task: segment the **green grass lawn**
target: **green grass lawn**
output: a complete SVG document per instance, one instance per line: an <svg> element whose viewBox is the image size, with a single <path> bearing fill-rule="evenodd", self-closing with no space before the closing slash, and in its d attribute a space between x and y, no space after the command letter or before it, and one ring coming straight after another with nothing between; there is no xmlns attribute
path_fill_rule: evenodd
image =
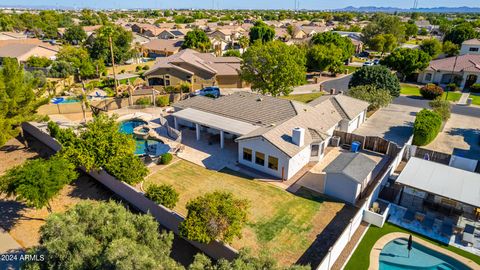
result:
<svg viewBox="0 0 480 270"><path fill-rule="evenodd" d="M345 67L348 71L348 73L352 73L359 69L361 67L351 66L345 66Z"/></svg>
<svg viewBox="0 0 480 270"><path fill-rule="evenodd" d="M231 170L213 171L183 160L178 161L146 178L144 188L153 183L160 184L164 183L173 185L179 194L179 201L175 207L176 211L186 216L186 203L192 199L215 190L229 191L239 198L247 199L250 203L248 216L249 222L242 232L243 238L234 240L232 246L237 249L248 247L256 254L266 252L282 264L290 264L295 263L311 244L317 236L344 207L343 203L329 201L315 195L303 189L299 196L293 194L276 187L271 184L257 181L244 177Z"/></svg>
<svg viewBox="0 0 480 270"><path fill-rule="evenodd" d="M472 104L476 105L480 105L480 93L471 93L469 97L470 98L472 99Z"/></svg>
<svg viewBox="0 0 480 270"><path fill-rule="evenodd" d="M459 101L462 94L463 93L457 92L448 92L448 100L454 102L455 102ZM444 100L447 99L447 94L445 91L442 96L443 101Z"/></svg>
<svg viewBox="0 0 480 270"><path fill-rule="evenodd" d="M480 257L473 254L457 248L452 246L448 246L430 239L424 237L389 223L385 223L384 228L379 228L372 225L368 230L349 261L346 266L344 270L364 270L368 269L370 262L369 260L370 256L370 252L378 239L387 234L394 232L402 232L411 234L415 237L417 237L458 254L462 256L472 260L479 264L480 264Z"/></svg>
<svg viewBox="0 0 480 270"><path fill-rule="evenodd" d="M306 103L310 102L319 97L323 95L323 93L321 92L314 92L316 93L300 94L285 96L281 96L281 98Z"/></svg>
<svg viewBox="0 0 480 270"><path fill-rule="evenodd" d="M405 84L401 84L401 93L402 95L413 96L421 96L420 93L420 88L416 86Z"/></svg>

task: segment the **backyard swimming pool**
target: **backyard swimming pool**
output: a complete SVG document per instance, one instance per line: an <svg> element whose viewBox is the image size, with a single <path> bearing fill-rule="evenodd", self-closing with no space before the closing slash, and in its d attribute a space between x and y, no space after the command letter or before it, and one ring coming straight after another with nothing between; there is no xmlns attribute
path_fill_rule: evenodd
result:
<svg viewBox="0 0 480 270"><path fill-rule="evenodd" d="M384 246L381 252L379 261L380 263L379 270L400 270L411 269L434 270L464 270L471 269L462 263L446 255L430 249L414 241L409 256L407 247L408 243L408 240L403 238L397 238Z"/></svg>
<svg viewBox="0 0 480 270"><path fill-rule="evenodd" d="M53 98L51 99L51 103L56 104L63 104L76 103L80 102L80 100L76 98L69 98L59 97L57 98Z"/></svg>
<svg viewBox="0 0 480 270"><path fill-rule="evenodd" d="M139 138L135 138L136 144L136 148L135 155L144 155L148 154L157 156L166 153L170 150L169 146L160 141L150 139L146 140ZM122 122L120 126L120 132L127 134L131 134L133 137L133 132L135 128L147 124L147 122L141 120L133 119L135 120L130 120Z"/></svg>

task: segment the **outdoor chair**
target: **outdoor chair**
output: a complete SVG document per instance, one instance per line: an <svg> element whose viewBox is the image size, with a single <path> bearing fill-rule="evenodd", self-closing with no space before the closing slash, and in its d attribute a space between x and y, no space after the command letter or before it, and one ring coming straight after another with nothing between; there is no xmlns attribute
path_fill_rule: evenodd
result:
<svg viewBox="0 0 480 270"><path fill-rule="evenodd" d="M462 235L462 241L463 241L469 244L469 245L473 245L475 239L474 235L475 227L471 225L467 224L465 227L465 228Z"/></svg>

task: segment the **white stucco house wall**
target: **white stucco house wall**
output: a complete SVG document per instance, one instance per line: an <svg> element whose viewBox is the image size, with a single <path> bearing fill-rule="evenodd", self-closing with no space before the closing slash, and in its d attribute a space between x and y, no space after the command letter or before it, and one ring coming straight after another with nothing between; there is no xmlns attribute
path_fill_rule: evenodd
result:
<svg viewBox="0 0 480 270"><path fill-rule="evenodd" d="M472 39L463 42L460 51L460 55L471 54L480 54L480 39Z"/></svg>
<svg viewBox="0 0 480 270"><path fill-rule="evenodd" d="M310 162L321 160L335 130L352 131L359 127L365 120L368 103L349 97L341 95L327 95L320 100L307 104L246 92L239 92L215 99L198 96L178 102L174 104L175 111L173 115L176 129L180 130L185 126L196 130L197 140L201 140L201 133L220 134L220 147L224 148L225 140L232 140L238 147L237 153L238 163L275 177L280 180L287 180L291 178Z"/></svg>

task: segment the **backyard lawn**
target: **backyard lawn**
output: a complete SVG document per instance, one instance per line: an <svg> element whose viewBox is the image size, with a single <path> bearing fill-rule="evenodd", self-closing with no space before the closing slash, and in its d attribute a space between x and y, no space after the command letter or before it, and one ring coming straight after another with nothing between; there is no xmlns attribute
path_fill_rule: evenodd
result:
<svg viewBox="0 0 480 270"><path fill-rule="evenodd" d="M447 246L443 244L430 239L424 237L389 223L385 223L382 229L372 225L368 230L349 261L346 266L344 270L364 270L368 269L370 262L369 260L370 256L370 252L375 243L383 236L390 233L395 232L402 232L412 234L415 242L415 237L421 238L436 245L451 251L474 261L478 264L480 264L480 257L473 254L457 248L452 246Z"/></svg>
<svg viewBox="0 0 480 270"><path fill-rule="evenodd" d="M310 102L319 97L323 95L323 93L321 92L314 92L316 93L300 94L285 96L281 96L281 98L306 103Z"/></svg>
<svg viewBox="0 0 480 270"><path fill-rule="evenodd" d="M420 97L421 96L419 87L412 85L405 84L401 84L401 93L402 95L411 96L416 96ZM456 102L460 99L462 93L458 92L450 92L448 93L448 97L447 99L447 94L445 91L442 97L443 100L448 99L449 101Z"/></svg>
<svg viewBox="0 0 480 270"><path fill-rule="evenodd" d="M243 231L243 237L234 241L232 246L237 249L248 247L256 254L264 252L278 259L280 264L291 264L296 262L308 248L317 236L344 207L343 203L325 201L321 197L317 197L305 190L301 190L299 196L294 195L270 184L252 180L242 176L236 172L226 169L220 172L209 170L184 160L180 160L157 172L146 179L144 188L153 183L160 184L165 183L173 185L179 194L179 201L175 207L176 211L186 216L187 212L185 206L187 202L196 197L216 190L229 191L241 198L247 199L250 203L248 218L249 222Z"/></svg>

